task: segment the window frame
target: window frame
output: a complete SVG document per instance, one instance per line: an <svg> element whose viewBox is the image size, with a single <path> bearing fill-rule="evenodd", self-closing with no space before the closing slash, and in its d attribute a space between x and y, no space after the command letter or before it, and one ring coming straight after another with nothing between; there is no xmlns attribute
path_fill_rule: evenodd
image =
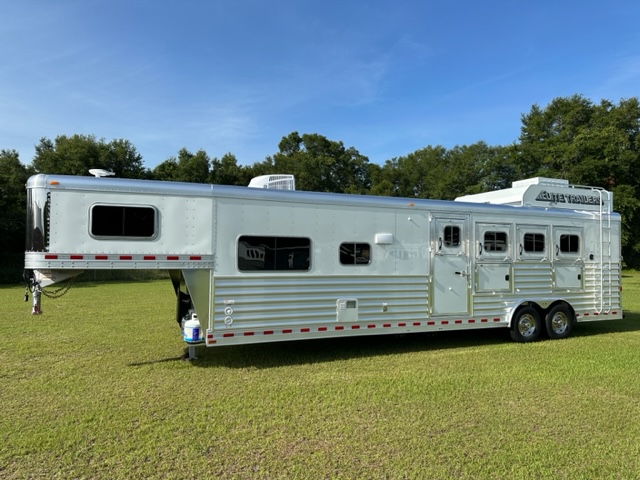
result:
<svg viewBox="0 0 640 480"><path fill-rule="evenodd" d="M338 258L340 265L349 267L356 266L364 266L371 265L372 261L372 251L371 244L367 242L349 241L341 242L338 248ZM343 246L352 246L353 248L352 252L344 255L353 255L354 263L343 263L343 254L342 250ZM359 262L357 254L358 252L358 245L361 249L365 247L368 252L368 258L366 262Z"/></svg>
<svg viewBox="0 0 640 480"><path fill-rule="evenodd" d="M98 240L111 240L109 241L119 240L152 241L159 237L159 223L160 212L155 206L146 204L129 204L119 203L115 204L105 203L97 203L90 206L89 214L89 221L88 228L90 236ZM153 213L152 226L152 235L127 235L126 209L149 210ZM94 233L94 225L98 226L100 222L96 222L96 220L101 220L97 214L96 208L104 208L121 209L124 214L122 217L122 230L123 234Z"/></svg>
<svg viewBox="0 0 640 480"><path fill-rule="evenodd" d="M246 234L238 236L236 243L236 267L239 272L246 273L275 273L310 272L312 267L312 242L310 237L301 236L265 235ZM308 252L305 268L279 268L277 267L285 264L282 258L278 256L278 250L283 250L287 248L291 250L296 249L304 249ZM246 266L241 266L241 241L245 244L243 248L258 252L262 248L266 250L263 251L265 268L246 268ZM287 240L306 241L306 245L300 246L278 247L278 239ZM246 258L245 261L251 261L256 262L260 262L259 253L252 258ZM289 256L294 252L288 252L287 256L286 264L290 266L293 259ZM266 240L273 241L273 245L264 243L257 243ZM273 268L266 268L268 261L273 264ZM272 258L267 255L271 250ZM249 243L249 238L254 241Z"/></svg>

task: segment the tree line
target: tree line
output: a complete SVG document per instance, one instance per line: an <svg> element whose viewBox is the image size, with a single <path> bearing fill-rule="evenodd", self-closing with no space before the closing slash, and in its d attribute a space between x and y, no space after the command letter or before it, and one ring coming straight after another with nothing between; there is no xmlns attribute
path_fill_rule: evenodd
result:
<svg viewBox="0 0 640 480"><path fill-rule="evenodd" d="M185 148L151 169L145 168L142 157L128 140L116 139L108 142L91 135L61 135L52 140L43 137L35 147L35 154L30 164L22 164L15 150L0 149L0 252L23 252L26 196L24 185L29 176L36 173L87 175L90 168L106 168L119 177L233 185L247 185L252 177L265 174L286 173L295 175L297 190L439 199L452 199L458 196L510 187L512 181L537 176L567 179L573 184L601 187L614 192L614 209L622 215L622 246L626 267L640 268L640 224L638 210L640 202L640 103L637 97L620 100L617 104L608 100L595 103L581 95L555 98L544 109L535 104L521 119L521 132L517 141L507 146L491 146L483 142L450 148L428 146L406 155L388 159L381 165L372 163L355 148L315 133L291 133L281 139L277 152L251 165L240 165L232 153L213 159L203 150L192 152Z"/></svg>

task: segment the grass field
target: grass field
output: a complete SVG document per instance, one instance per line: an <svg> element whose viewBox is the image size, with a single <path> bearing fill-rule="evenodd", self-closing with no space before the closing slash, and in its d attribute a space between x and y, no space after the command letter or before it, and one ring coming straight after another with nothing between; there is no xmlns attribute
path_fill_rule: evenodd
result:
<svg viewBox="0 0 640 480"><path fill-rule="evenodd" d="M0 287L0 478L336 478L625 479L640 478L640 274L624 275L625 320L578 325L571 339L521 344L511 343L507 330L326 340L198 350L198 361L183 361L184 346L173 318L174 299L170 282L79 284L58 300L43 299L44 315L32 317L20 287Z"/></svg>

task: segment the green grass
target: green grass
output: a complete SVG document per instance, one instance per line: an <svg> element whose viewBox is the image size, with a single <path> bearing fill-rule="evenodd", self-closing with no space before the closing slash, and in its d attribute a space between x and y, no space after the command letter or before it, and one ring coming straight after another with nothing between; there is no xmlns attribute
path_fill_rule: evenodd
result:
<svg viewBox="0 0 640 480"><path fill-rule="evenodd" d="M0 478L417 478L489 478L493 479L568 478L640 478L640 273L624 275L625 320L577 325L573 338L516 345L503 330L425 335L387 336L202 349L192 364L181 359L185 349L173 317L174 298L170 282L78 284L59 300L43 299L44 315L32 317L20 287L0 287Z"/></svg>

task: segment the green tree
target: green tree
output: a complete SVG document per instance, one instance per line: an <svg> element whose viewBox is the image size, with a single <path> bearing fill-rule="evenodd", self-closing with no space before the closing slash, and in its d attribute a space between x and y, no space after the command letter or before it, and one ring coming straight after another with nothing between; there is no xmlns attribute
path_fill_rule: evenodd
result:
<svg viewBox="0 0 640 480"><path fill-rule="evenodd" d="M382 193L393 196L414 198L442 198L446 191L447 150L441 146L433 147L429 146L402 157L395 158L386 161L381 171L377 176L379 183L372 186L371 193Z"/></svg>
<svg viewBox="0 0 640 480"><path fill-rule="evenodd" d="M247 186L252 176L252 172L251 168L243 167L238 165L236 157L230 153L226 153L221 159L214 158L211 162L211 168L210 183L214 184Z"/></svg>
<svg viewBox="0 0 640 480"><path fill-rule="evenodd" d="M25 185L28 178L34 171L19 161L18 151L2 149L0 153L0 213L0 255L0 281L9 281L14 282L19 281L22 267L20 254L24 252L25 239L26 193Z"/></svg>
<svg viewBox="0 0 640 480"><path fill-rule="evenodd" d="M210 168L211 162L206 152L201 149L194 154L183 147L178 153L178 157L171 157L158 165L151 173L151 177L158 180L185 182L194 183L208 183L210 176Z"/></svg>
<svg viewBox="0 0 640 480"><path fill-rule="evenodd" d="M368 159L352 147L346 149L343 143L329 140L325 137L317 134L304 134L300 136L296 131L281 139L279 146L279 152L267 158L261 167L268 173L282 173L293 174L296 179L296 188L302 190L344 193L364 193L368 191L370 184L368 173ZM262 168L254 165L254 172Z"/></svg>
<svg viewBox="0 0 640 480"><path fill-rule="evenodd" d="M107 143L102 139L98 140L92 135L76 135L69 136L61 135L56 138L54 142L45 137L41 138L39 143L36 147L36 154L33 160L32 165L37 172L53 174L88 175L90 169L99 168L113 171L116 176L127 178L144 178L147 174L140 155L129 141L120 139Z"/></svg>

